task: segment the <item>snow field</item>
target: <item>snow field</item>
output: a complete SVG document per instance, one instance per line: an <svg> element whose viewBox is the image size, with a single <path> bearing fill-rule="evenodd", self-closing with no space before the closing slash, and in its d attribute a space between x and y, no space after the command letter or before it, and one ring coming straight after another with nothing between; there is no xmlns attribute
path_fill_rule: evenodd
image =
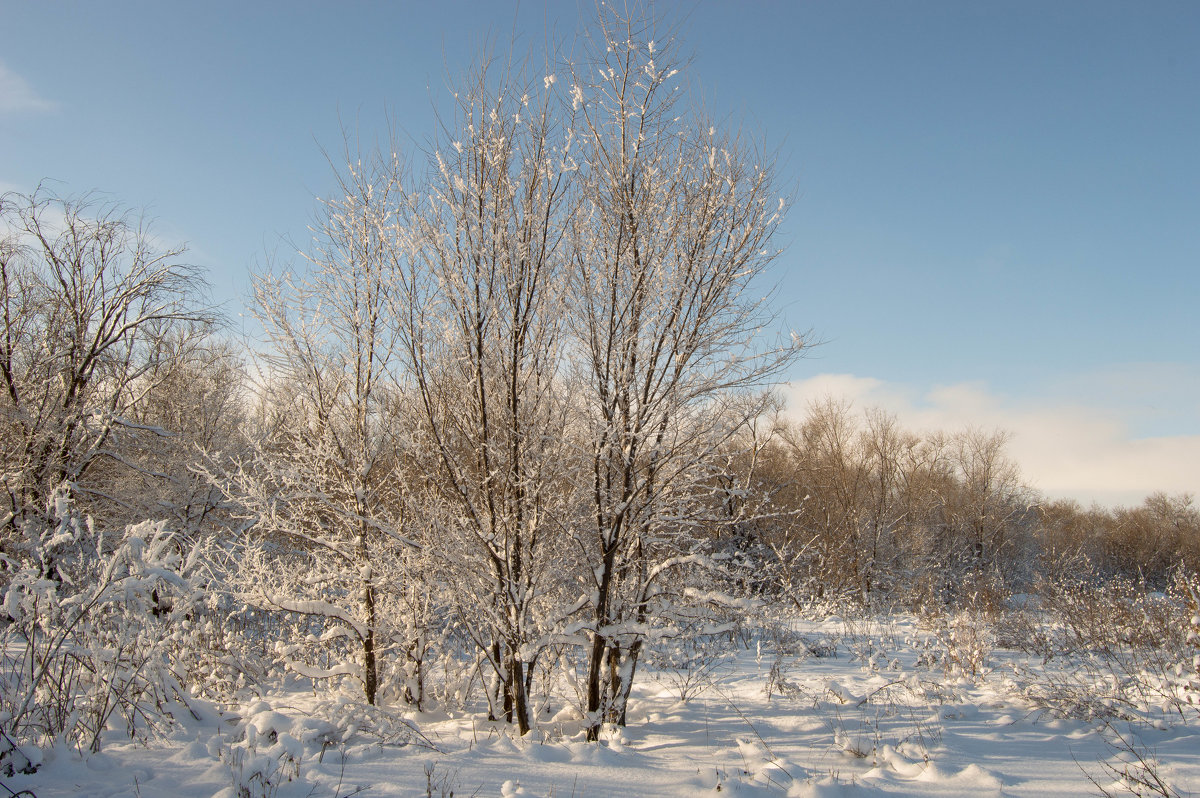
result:
<svg viewBox="0 0 1200 798"><path fill-rule="evenodd" d="M85 759L62 747L46 752L42 771L5 780L11 790L31 789L37 797L134 795L149 798L272 796L575 796L581 798L717 795L754 796L1067 796L1136 794L1139 756L1162 782L1182 796L1200 786L1200 725L1196 713L1172 718L1154 707L1120 717L1066 717L1037 698L1040 680L1070 679L1069 660L1044 662L1012 650L992 649L974 677L932 656L938 639L909 616L851 620L833 616L819 622L793 622L788 635L717 655L696 678L668 668L644 672L636 685L627 728L609 728L600 744L584 743L582 721L565 684L531 734L519 739L508 725L486 721L480 713L413 712L365 706L347 695L331 700L317 696L308 681L291 678L223 713L201 711L178 726L169 738L143 745L121 740L115 731L103 752Z"/></svg>

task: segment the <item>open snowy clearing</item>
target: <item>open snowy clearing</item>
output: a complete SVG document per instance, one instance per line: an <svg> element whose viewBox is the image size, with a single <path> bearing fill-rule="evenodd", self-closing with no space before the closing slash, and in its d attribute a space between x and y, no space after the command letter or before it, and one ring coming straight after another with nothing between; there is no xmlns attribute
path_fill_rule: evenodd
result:
<svg viewBox="0 0 1200 798"><path fill-rule="evenodd" d="M236 795L234 771L250 795L305 796L392 795L477 796L685 796L703 794L758 796L886 795L891 796L1071 796L1136 793L1117 779L1135 750L1171 788L1185 795L1200 785L1200 731L1195 722L1125 722L1055 717L1026 696L1048 666L1013 652L993 650L986 672L970 680L928 663L929 640L910 619L849 623L833 616L823 622L798 624L786 655L758 643L688 672L645 672L638 681L627 728L611 731L601 744L584 743L580 718L571 705L552 699L539 728L521 740L506 725L487 722L482 713L393 714L369 710L347 698L330 702L294 681L221 717L215 713L177 729L169 740L147 746L121 741L115 732L103 752L84 761L65 748L49 753L40 772L8 779L10 790L30 789L37 797L138 795L147 798ZM1119 731L1133 746L1110 745ZM265 785L251 776L257 767L270 778ZM242 752L241 766L230 767L236 750ZM678 700L684 683L695 695Z"/></svg>

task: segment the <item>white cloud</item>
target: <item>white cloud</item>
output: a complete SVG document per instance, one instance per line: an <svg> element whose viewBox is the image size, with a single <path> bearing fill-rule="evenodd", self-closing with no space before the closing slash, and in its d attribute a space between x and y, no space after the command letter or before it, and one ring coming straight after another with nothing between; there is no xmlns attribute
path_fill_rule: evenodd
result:
<svg viewBox="0 0 1200 798"><path fill-rule="evenodd" d="M1008 452L1019 465L1026 482L1050 498L1074 498L1085 504L1136 504L1153 491L1200 493L1200 433L1137 437L1130 431L1140 408L1115 400L1112 395L1087 393L1071 397L1058 390L1049 398L1018 400L989 390L984 384L964 383L920 389L911 386L851 375L826 374L788 384L786 391L790 415L803 417L807 403L828 395L847 398L859 409L876 406L894 413L904 426L917 432L952 431L970 426L1003 429L1013 433Z"/></svg>
<svg viewBox="0 0 1200 798"><path fill-rule="evenodd" d="M26 80L0 62L0 113L34 113L52 111L57 107L56 103L40 97Z"/></svg>

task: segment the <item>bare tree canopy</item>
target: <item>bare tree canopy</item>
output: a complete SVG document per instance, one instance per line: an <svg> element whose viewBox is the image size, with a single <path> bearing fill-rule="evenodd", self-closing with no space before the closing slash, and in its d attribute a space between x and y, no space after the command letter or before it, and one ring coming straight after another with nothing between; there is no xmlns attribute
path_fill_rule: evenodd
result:
<svg viewBox="0 0 1200 798"><path fill-rule="evenodd" d="M11 193L0 196L0 376L4 388L0 402L7 528L31 514L45 514L50 496L59 488L84 496L105 492L88 477L103 462L137 467L124 459L115 440L125 433L166 431L138 428L137 411L174 374L205 339L217 316L204 302L205 286L199 271L181 260L184 249L160 245L144 218L96 195L62 198L41 187L31 195Z"/></svg>

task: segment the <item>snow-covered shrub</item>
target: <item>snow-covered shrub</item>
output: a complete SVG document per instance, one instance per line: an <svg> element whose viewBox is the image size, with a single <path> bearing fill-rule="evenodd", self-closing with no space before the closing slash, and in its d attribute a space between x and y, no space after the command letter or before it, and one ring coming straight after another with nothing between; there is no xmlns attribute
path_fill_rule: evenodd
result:
<svg viewBox="0 0 1200 798"><path fill-rule="evenodd" d="M1057 655L1054 631L1046 622L1047 615L1041 606L1040 600L1035 596L1021 594L1010 598L1008 610L993 621L997 647L1023 652L1041 657L1046 664Z"/></svg>
<svg viewBox="0 0 1200 798"><path fill-rule="evenodd" d="M478 685L480 673L478 660L472 656L467 641L458 640L462 645L456 647L451 644L458 639L450 635L443 641L448 643L439 654L428 663L425 694L434 700L439 707L449 710L464 710L471 706L473 694Z"/></svg>
<svg viewBox="0 0 1200 798"><path fill-rule="evenodd" d="M1186 676L1183 686L1184 700L1190 705L1200 707L1200 579L1195 577L1185 582L1188 600L1185 605L1191 611L1186 638L1187 650L1191 662L1185 662L1180 668L1180 677Z"/></svg>
<svg viewBox="0 0 1200 798"><path fill-rule="evenodd" d="M311 711L306 722L324 723L334 734L334 739L347 742L357 735L364 736L378 743L391 746L410 745L431 750L438 750L421 732L415 724L402 716L399 712L342 696L337 699L319 702Z"/></svg>
<svg viewBox="0 0 1200 798"><path fill-rule="evenodd" d="M1200 582L1196 575L1178 572L1167 592L1152 592L1129 580L1115 579L1105 583L1060 584L1045 594L1045 623L1057 657L1071 663L1069 668L1030 670L1025 693L1038 704L1060 715L1085 718L1114 718L1157 725L1200 720L1200 609L1197 604Z"/></svg>
<svg viewBox="0 0 1200 798"><path fill-rule="evenodd" d="M797 631L788 618L771 617L770 607L766 607L758 622L758 637L756 645L759 658L768 653L778 658L804 659L809 657L824 658L836 656L838 648L838 639L832 635Z"/></svg>
<svg viewBox="0 0 1200 798"><path fill-rule="evenodd" d="M1055 597L1059 616L1073 667L1056 673L1046 669L1029 683L1026 692L1039 704L1060 714L1102 721L1101 735L1113 755L1099 762L1101 775L1087 775L1104 796L1131 795L1173 798L1185 794L1170 781L1145 733L1155 736L1169 726L1200 722L1200 575L1177 569L1166 592L1150 591L1125 579L1101 587L1079 586Z"/></svg>
<svg viewBox="0 0 1200 798"><path fill-rule="evenodd" d="M218 794L224 798L270 798L277 795L283 785L301 781L301 765L307 744L314 741L323 747L332 740L334 730L330 724L309 724L310 728L293 729L293 721L260 701L248 707L229 741L214 737L209 744L210 753L224 761L230 770L231 787Z"/></svg>
<svg viewBox="0 0 1200 798"><path fill-rule="evenodd" d="M209 753L223 761L230 771L230 787L217 794L222 798L270 798L274 796L306 796L330 794L321 790L318 772L308 764L322 761L330 749L338 750L345 758L347 745L366 737L373 743L392 746L413 745L432 751L438 750L413 724L396 714L363 702L344 697L338 700L320 702L299 718L265 700L255 700L243 707L230 733L212 737L208 744ZM348 789L341 783L334 796L357 794L362 788Z"/></svg>
<svg viewBox="0 0 1200 798"><path fill-rule="evenodd" d="M231 595L246 617L256 619L258 627L247 631L260 638L268 668L335 685L345 682L362 691L364 683L363 641L369 633L373 637L378 627L367 623L361 612L361 602L356 599L359 576L352 568L330 567L329 560L306 551L256 540L239 550L239 568Z"/></svg>
<svg viewBox="0 0 1200 798"><path fill-rule="evenodd" d="M703 630L688 630L678 636L661 639L647 649L646 664L656 679L670 686L671 691L682 703L709 690L730 670L735 652L727 637L696 633Z"/></svg>
<svg viewBox="0 0 1200 798"><path fill-rule="evenodd" d="M1130 580L1119 577L1106 580L1065 582L1047 586L1044 592L1044 606L1060 625L1061 647L1068 652L1093 652L1103 655L1113 654L1126 647L1155 643L1148 628L1142 626L1143 619L1141 610L1146 608L1146 591Z"/></svg>
<svg viewBox="0 0 1200 798"><path fill-rule="evenodd" d="M258 612L236 599L220 586L214 585L195 606L191 615L181 621L172 634L172 654L176 670L190 694L225 704L233 703L245 691L260 690L274 661L264 642L291 631L280 628L266 613Z"/></svg>
<svg viewBox="0 0 1200 798"><path fill-rule="evenodd" d="M997 571L975 571L966 572L954 587L953 592L938 600L927 600L919 608L921 624L933 634L932 643L923 640L919 645L918 665L940 667L949 672L975 679L986 675L993 650L1002 646L1027 650L1034 648L1045 658L1051 656L1047 649L1048 643L1039 637L1037 616L1019 600L1015 600L1002 575Z"/></svg>
<svg viewBox="0 0 1200 798"><path fill-rule="evenodd" d="M995 646L995 635L991 626L991 619L984 613L965 611L951 611L926 615L921 623L932 632L937 645L921 652L918 662L923 665L941 667L948 673L976 679L983 677L990 671L990 656Z"/></svg>
<svg viewBox="0 0 1200 798"><path fill-rule="evenodd" d="M0 635L0 728L17 746L39 746L63 738L75 745L98 752L103 731L118 720L130 737L146 733L170 717L183 693L169 658L176 628L192 614L198 596L190 576L196 565L195 551L161 523L143 522L117 534L107 534L76 513L64 493L58 493L51 506L51 524L26 523L16 557L4 556Z"/></svg>
<svg viewBox="0 0 1200 798"><path fill-rule="evenodd" d="M434 567L415 556L400 560L393 559L385 565L378 594L380 635L385 644L381 649L379 688L383 699L390 702L401 702L423 712L434 704L461 707L464 699L454 699L455 693L463 688L461 673L465 661L475 662L471 654L474 645L462 627L462 619L454 608L454 593Z"/></svg>
<svg viewBox="0 0 1200 798"><path fill-rule="evenodd" d="M842 632L836 642L847 651L852 659L858 660L866 671L874 671L891 668L895 652L900 645L900 636L893 620L888 616L880 615L861 606L849 605L843 614L839 616Z"/></svg>

